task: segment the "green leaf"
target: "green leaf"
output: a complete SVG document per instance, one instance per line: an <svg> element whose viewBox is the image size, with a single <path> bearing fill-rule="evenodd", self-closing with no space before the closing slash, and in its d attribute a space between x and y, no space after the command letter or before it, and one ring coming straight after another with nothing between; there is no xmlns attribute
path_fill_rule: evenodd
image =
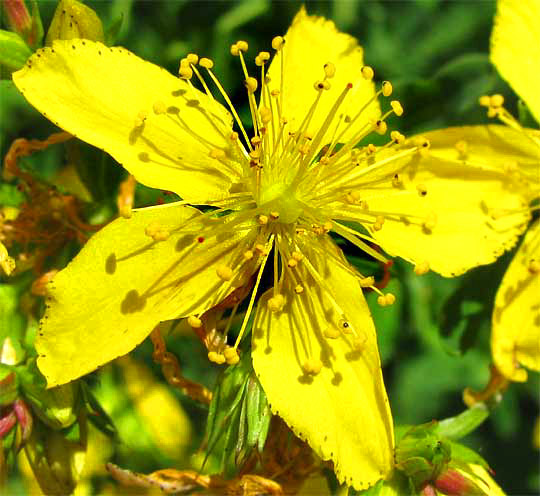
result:
<svg viewBox="0 0 540 496"><path fill-rule="evenodd" d="M11 72L21 69L32 52L28 46L20 36L16 33L4 30L0 30L0 65L4 66Z"/></svg>

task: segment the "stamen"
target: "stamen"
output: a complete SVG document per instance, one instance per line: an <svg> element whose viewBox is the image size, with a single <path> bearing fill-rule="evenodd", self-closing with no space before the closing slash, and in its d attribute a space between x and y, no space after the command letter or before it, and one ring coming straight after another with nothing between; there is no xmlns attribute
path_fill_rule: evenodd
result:
<svg viewBox="0 0 540 496"><path fill-rule="evenodd" d="M233 347L227 347L223 352L224 357L228 365L233 365L239 362L239 355L237 349Z"/></svg>
<svg viewBox="0 0 540 496"><path fill-rule="evenodd" d="M202 327L202 323L201 319L196 316L192 315L188 317L187 321L190 326L195 329L198 329Z"/></svg>
<svg viewBox="0 0 540 496"><path fill-rule="evenodd" d="M382 92L383 96L387 97L391 95L393 90L392 84L388 81L384 81L382 84Z"/></svg>
<svg viewBox="0 0 540 496"><path fill-rule="evenodd" d="M225 356L215 351L210 351L207 356L208 356L209 361L210 361L219 365L220 365L226 362Z"/></svg>
<svg viewBox="0 0 540 496"><path fill-rule="evenodd" d="M369 66L363 66L361 69L361 71L363 78L369 81L373 79L374 75L374 73L373 69Z"/></svg>
<svg viewBox="0 0 540 496"><path fill-rule="evenodd" d="M216 268L216 274L224 281L228 281L232 279L233 275L233 271L229 266L222 264Z"/></svg>

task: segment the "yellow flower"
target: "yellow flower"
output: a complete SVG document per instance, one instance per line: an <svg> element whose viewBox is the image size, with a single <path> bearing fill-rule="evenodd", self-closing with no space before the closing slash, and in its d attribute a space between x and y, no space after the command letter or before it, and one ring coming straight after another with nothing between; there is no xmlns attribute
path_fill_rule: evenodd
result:
<svg viewBox="0 0 540 496"><path fill-rule="evenodd" d="M496 366L505 377L514 381L525 381L528 373L521 366L540 372L540 220L536 219L530 226L503 279L496 296L492 324L491 342L493 359ZM501 75L528 106L533 116L540 122L540 31L537 21L540 17L540 3L536 0L499 0L491 42L491 59ZM527 183L530 189L528 210L537 210L540 197L540 159L533 164L528 164L509 162L507 167L510 175ZM524 128L502 107L503 103L499 95L490 98L489 112L523 135L526 140L540 152L540 132ZM493 98L499 98L498 105L493 105Z"/></svg>
<svg viewBox="0 0 540 496"><path fill-rule="evenodd" d="M178 78L121 48L112 48L86 40L59 41L37 52L13 80L28 101L56 124L81 139L107 151L144 185L175 191L185 201L127 212L91 238L81 252L51 283L48 308L36 340L39 366L50 386L68 382L135 348L160 321L185 317L193 328L204 326L204 313L224 300L251 293L244 320L235 346L225 346L225 336L211 344L209 358L216 362L236 363L240 339L246 330L266 264L272 267L273 285L258 301L252 334L253 365L273 410L325 460L332 460L339 480L362 490L391 471L393 454L393 424L382 377L374 327L361 288L374 288L373 278L357 272L345 259L329 231L383 261L387 259L366 242L371 242L415 264L418 275L431 269L449 277L493 260L514 244L530 216L524 205L521 184L508 181L501 165L509 160L531 161L530 151L505 138L505 127L491 126L408 140L393 130L384 146L369 144L370 133L388 134L387 116L404 112L395 99L382 114L378 99L392 95L392 85L385 81L376 92L371 68L363 65L363 52L354 38L337 31L332 22L309 16L302 8L284 38L278 36L271 42L276 54L267 71L270 53L261 51L255 59L261 78L250 76L245 55L249 45L241 40L230 48L242 67L253 123L253 134L249 136L216 75L211 60L191 54L181 61ZM512 216L493 217L492 208L524 211ZM471 140L467 151L455 146L463 133ZM392 304L394 295L379 293L380 305ZM230 110L219 104L209 86L215 86ZM205 92L195 89L191 79L198 79ZM203 214L192 205L209 206Z"/></svg>

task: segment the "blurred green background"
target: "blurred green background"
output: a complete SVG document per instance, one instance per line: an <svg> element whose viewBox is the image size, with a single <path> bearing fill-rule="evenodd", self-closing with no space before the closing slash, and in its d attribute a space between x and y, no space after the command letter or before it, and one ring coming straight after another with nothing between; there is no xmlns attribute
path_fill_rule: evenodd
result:
<svg viewBox="0 0 540 496"><path fill-rule="evenodd" d="M505 96L510 111L517 116L517 100L489 62L489 42L496 2L424 0L394 1L351 1L305 2L308 12L332 18L340 29L357 37L365 49L365 62L374 68L377 81L390 80L406 112L397 125L405 135L449 126L489 122L476 100L482 94L500 92ZM416 424L457 414L464 408L460 395L466 386L482 389L488 381L490 316L494 294L512 254L508 254L491 266L476 269L453 281L430 274L417 278L409 267L397 261L392 268L390 288L399 299L393 307L381 309L370 299L379 336L385 378L396 424ZM229 45L240 38L249 41L251 55L270 48L271 37L284 33L302 3L250 0L234 2L113 0L84 2L97 11L106 29L123 19L115 42L176 74L180 58L191 51L214 59L216 72L242 112L248 114L239 62L229 55ZM531 373L527 384L512 384L490 419L466 441L486 458L495 472L495 478L508 494L539 494L538 451L533 448L533 427L539 412L539 376ZM118 369L109 369L94 378L94 388L120 429L122 444L111 457L120 465L134 470L149 471L179 462L182 458L168 456L140 434L142 421L132 420L133 400L117 398L114 393L124 379ZM8 79L0 81L0 154L3 158L11 142L18 137L43 139L57 129L26 104ZM210 367L198 342L187 335L177 335L168 342L184 366L184 374L212 386L218 371L214 366ZM92 184L94 197L101 205L89 209L106 218L114 213L114 195L124 172L112 160L98 167ZM52 178L65 162L62 146L20 162L45 178ZM195 423L185 453L195 449L204 429L205 410L177 393L176 397ZM16 204L20 199L14 189L0 183L0 205ZM46 31L57 2L40 0L39 6ZM156 193L140 187L137 194L137 205L146 205L156 201ZM151 347L146 343L133 353L137 361L151 365ZM348 251L353 263L364 264L353 250ZM151 366L156 380L163 381L157 367Z"/></svg>

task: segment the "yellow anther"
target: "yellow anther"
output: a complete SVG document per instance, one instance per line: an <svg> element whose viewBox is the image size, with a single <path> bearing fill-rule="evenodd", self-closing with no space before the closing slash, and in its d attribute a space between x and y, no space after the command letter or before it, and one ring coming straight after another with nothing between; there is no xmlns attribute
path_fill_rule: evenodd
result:
<svg viewBox="0 0 540 496"><path fill-rule="evenodd" d="M360 201L360 205L362 209L367 211L368 209L369 211L369 205L367 201Z"/></svg>
<svg viewBox="0 0 540 496"><path fill-rule="evenodd" d="M237 140L239 136L237 132L233 131L230 135L230 137L229 137L231 141L235 141Z"/></svg>
<svg viewBox="0 0 540 496"><path fill-rule="evenodd" d="M355 204L359 201L361 197L359 192L354 190L347 193L346 198L347 202L352 203L350 204Z"/></svg>
<svg viewBox="0 0 540 496"><path fill-rule="evenodd" d="M387 293L385 296L386 305L391 305L395 303L396 299L395 295L391 293Z"/></svg>
<svg viewBox="0 0 540 496"><path fill-rule="evenodd" d="M214 66L214 62L210 59L205 57L200 59L199 64L202 67L206 69L212 69Z"/></svg>
<svg viewBox="0 0 540 496"><path fill-rule="evenodd" d="M271 220L275 220L274 221L279 219L280 215L278 211L273 211L271 212L270 212L269 216Z"/></svg>
<svg viewBox="0 0 540 496"><path fill-rule="evenodd" d="M460 155L466 155L468 150L468 143L464 140L460 140L454 145L455 149L459 152Z"/></svg>
<svg viewBox="0 0 540 496"><path fill-rule="evenodd" d="M270 94L271 94L272 97L276 97L279 96L280 92L278 89L273 89Z"/></svg>
<svg viewBox="0 0 540 496"><path fill-rule="evenodd" d="M296 260L297 261L301 261L304 257L304 255L297 251L294 251L292 254L292 258Z"/></svg>
<svg viewBox="0 0 540 496"><path fill-rule="evenodd" d="M361 333L361 335L354 338L353 338L352 342L352 346L355 351L363 351L365 348L367 340L367 336L363 333Z"/></svg>
<svg viewBox="0 0 540 496"><path fill-rule="evenodd" d="M180 60L180 64L179 66L180 68L184 67L188 67L190 66L190 62L188 58L183 58Z"/></svg>
<svg viewBox="0 0 540 496"><path fill-rule="evenodd" d="M304 363L302 367L305 373L311 375L317 375L321 370L323 365L321 361L320 360L311 358L312 359L309 359Z"/></svg>
<svg viewBox="0 0 540 496"><path fill-rule="evenodd" d="M269 218L267 215L262 214L257 217L257 221L259 225L264 225L268 224Z"/></svg>
<svg viewBox="0 0 540 496"><path fill-rule="evenodd" d="M223 355L228 365L233 365L239 362L239 355L237 351L234 347L228 347L223 350Z"/></svg>
<svg viewBox="0 0 540 496"><path fill-rule="evenodd" d="M372 68L369 66L364 66L361 68L361 72L364 79L368 80L372 80L374 76L374 72Z"/></svg>
<svg viewBox="0 0 540 496"><path fill-rule="evenodd" d="M243 258L247 261L251 260L254 256L254 254L252 250L246 250L243 254Z"/></svg>
<svg viewBox="0 0 540 496"><path fill-rule="evenodd" d="M424 262L419 263L415 266L414 271L416 275L424 275L429 272L430 269L429 264L427 261L422 261Z"/></svg>
<svg viewBox="0 0 540 496"><path fill-rule="evenodd" d="M382 92L383 96L387 97L391 95L393 91L393 89L392 84L388 81L384 81L382 84Z"/></svg>
<svg viewBox="0 0 540 496"><path fill-rule="evenodd" d="M427 194L427 189L425 185L423 184L417 184L416 187L417 191L420 196L426 196Z"/></svg>
<svg viewBox="0 0 540 496"><path fill-rule="evenodd" d="M285 305L285 298L282 294L278 294L268 299L267 303L268 309L272 312L278 312L282 310L284 305Z"/></svg>
<svg viewBox="0 0 540 496"><path fill-rule="evenodd" d="M326 338L332 339L336 339L341 336L341 333L339 329L334 326L328 326L330 327L326 328L323 334Z"/></svg>
<svg viewBox="0 0 540 496"><path fill-rule="evenodd" d="M261 117L261 121L265 124L271 121L272 117L272 112L270 108L266 107L261 107L259 111Z"/></svg>
<svg viewBox="0 0 540 496"><path fill-rule="evenodd" d="M488 107L491 105L491 97L487 95L484 95L480 97L478 101L481 106Z"/></svg>
<svg viewBox="0 0 540 496"><path fill-rule="evenodd" d="M156 101L153 105L153 112L157 115L163 114L166 113L167 108L164 102L162 101Z"/></svg>
<svg viewBox="0 0 540 496"><path fill-rule="evenodd" d="M277 36L272 39L271 45L274 50L279 51L282 47L283 45L285 40L284 39L282 36Z"/></svg>
<svg viewBox="0 0 540 496"><path fill-rule="evenodd" d="M188 66L181 66L179 70L179 74L182 79L186 79L187 80L192 78L193 74L193 70Z"/></svg>
<svg viewBox="0 0 540 496"><path fill-rule="evenodd" d="M324 65L324 69L325 75L327 78L333 78L335 74L336 70L335 66L333 63L329 62Z"/></svg>
<svg viewBox="0 0 540 496"><path fill-rule="evenodd" d="M224 264L222 264L217 267L216 272L217 276L222 279L222 280L227 281L231 280L233 276L233 272L231 268Z"/></svg>
<svg viewBox="0 0 540 496"><path fill-rule="evenodd" d="M377 297L377 303L381 306L387 306L387 304L386 300L385 295L381 295Z"/></svg>
<svg viewBox="0 0 540 496"><path fill-rule="evenodd" d="M260 137L259 136L255 136L251 138L250 141L252 144L252 145L256 147L261 144L262 141Z"/></svg>
<svg viewBox="0 0 540 496"><path fill-rule="evenodd" d="M387 125L385 121L379 120L375 122L375 129L378 134L383 135L387 132Z"/></svg>
<svg viewBox="0 0 540 496"><path fill-rule="evenodd" d="M263 51L258 54L255 59L255 62L257 66L261 66L265 64L270 58L270 53L265 51Z"/></svg>
<svg viewBox="0 0 540 496"><path fill-rule="evenodd" d="M404 111L402 106L400 102L396 100L394 100L390 102L390 104L396 116L398 116L398 117L402 115Z"/></svg>
<svg viewBox="0 0 540 496"><path fill-rule="evenodd" d="M373 227L373 230L378 231L382 229L385 220L384 216L378 215L380 216L377 216L375 221L372 227Z"/></svg>
<svg viewBox="0 0 540 496"><path fill-rule="evenodd" d="M148 116L148 114L147 112L143 110L138 113L135 119L135 127L141 127L144 123L146 120Z"/></svg>
<svg viewBox="0 0 540 496"><path fill-rule="evenodd" d="M365 149L367 155L371 155L375 153L377 151L377 147L373 144L371 143L367 145Z"/></svg>
<svg viewBox="0 0 540 496"><path fill-rule="evenodd" d="M403 134L396 130L393 130L390 135L392 140L395 142L393 143L399 144L403 143L405 141L405 137Z"/></svg>
<svg viewBox="0 0 540 496"><path fill-rule="evenodd" d="M189 53L186 57L187 61L191 64L197 64L198 60L199 62L199 57L198 55L193 53Z"/></svg>
<svg viewBox="0 0 540 496"><path fill-rule="evenodd" d="M310 145L309 143L305 143L298 148L298 152L302 155L307 155L310 149Z"/></svg>
<svg viewBox="0 0 540 496"><path fill-rule="evenodd" d="M287 263L288 267L293 268L297 266L298 265L298 261L294 259L290 258Z"/></svg>
<svg viewBox="0 0 540 496"><path fill-rule="evenodd" d="M187 321L190 326L195 329L198 329L202 327L202 323L201 319L193 315L192 315L188 317Z"/></svg>
<svg viewBox="0 0 540 496"><path fill-rule="evenodd" d="M145 229L145 234L150 237L153 237L155 233L162 229L161 228L160 224L156 221L152 221Z"/></svg>
<svg viewBox="0 0 540 496"><path fill-rule="evenodd" d="M431 212L427 217L423 224L424 229L430 232L435 228L437 221L437 215L433 212Z"/></svg>
<svg viewBox="0 0 540 496"><path fill-rule="evenodd" d="M360 280L360 286L364 288L370 287L374 286L375 282L375 280L373 276L367 276L369 277L364 277L361 279Z"/></svg>
<svg viewBox="0 0 540 496"><path fill-rule="evenodd" d="M248 44L247 42L243 40L240 40L236 42L236 46L237 46L239 51L244 52L246 52L248 49Z"/></svg>
<svg viewBox="0 0 540 496"><path fill-rule="evenodd" d="M258 86L258 84L257 80L253 77L248 77L245 81L245 85L249 93L253 93L257 90Z"/></svg>
<svg viewBox="0 0 540 496"><path fill-rule="evenodd" d="M352 334L353 330L351 324L345 319L340 319L338 323L338 326L341 331L345 334Z"/></svg>
<svg viewBox="0 0 540 496"><path fill-rule="evenodd" d="M533 259L532 258L529 262L528 267L529 272L533 274L537 274L540 273L540 261Z"/></svg>
<svg viewBox="0 0 540 496"><path fill-rule="evenodd" d="M304 289L305 288L301 285L299 284L295 286L294 290L296 294L299 294L303 293Z"/></svg>
<svg viewBox="0 0 540 496"><path fill-rule="evenodd" d="M498 94L495 94L490 97L490 106L495 107L502 107L502 106L504 103L504 98L502 95Z"/></svg>
<svg viewBox="0 0 540 496"><path fill-rule="evenodd" d="M166 241L170 236L170 232L166 230L162 229L161 229L157 231L150 237L152 237L154 241Z"/></svg>
<svg viewBox="0 0 540 496"><path fill-rule="evenodd" d="M216 148L209 151L209 157L216 159L222 159L226 157L226 155L225 151L221 149Z"/></svg>
<svg viewBox="0 0 540 496"><path fill-rule="evenodd" d="M230 51L231 55L236 56L240 55L239 54L239 49L236 43L232 45L231 44Z"/></svg>
<svg viewBox="0 0 540 496"><path fill-rule="evenodd" d="M329 81L325 80L319 80L314 83L314 89L318 91L329 90L331 86Z"/></svg>
<svg viewBox="0 0 540 496"><path fill-rule="evenodd" d="M260 243L259 243L255 245L255 251L260 255L266 255L266 249L264 244Z"/></svg>
<svg viewBox="0 0 540 496"><path fill-rule="evenodd" d="M225 357L221 354L214 351L210 351L209 353L208 351L208 357L209 361L210 361L217 364L222 364L226 361Z"/></svg>

